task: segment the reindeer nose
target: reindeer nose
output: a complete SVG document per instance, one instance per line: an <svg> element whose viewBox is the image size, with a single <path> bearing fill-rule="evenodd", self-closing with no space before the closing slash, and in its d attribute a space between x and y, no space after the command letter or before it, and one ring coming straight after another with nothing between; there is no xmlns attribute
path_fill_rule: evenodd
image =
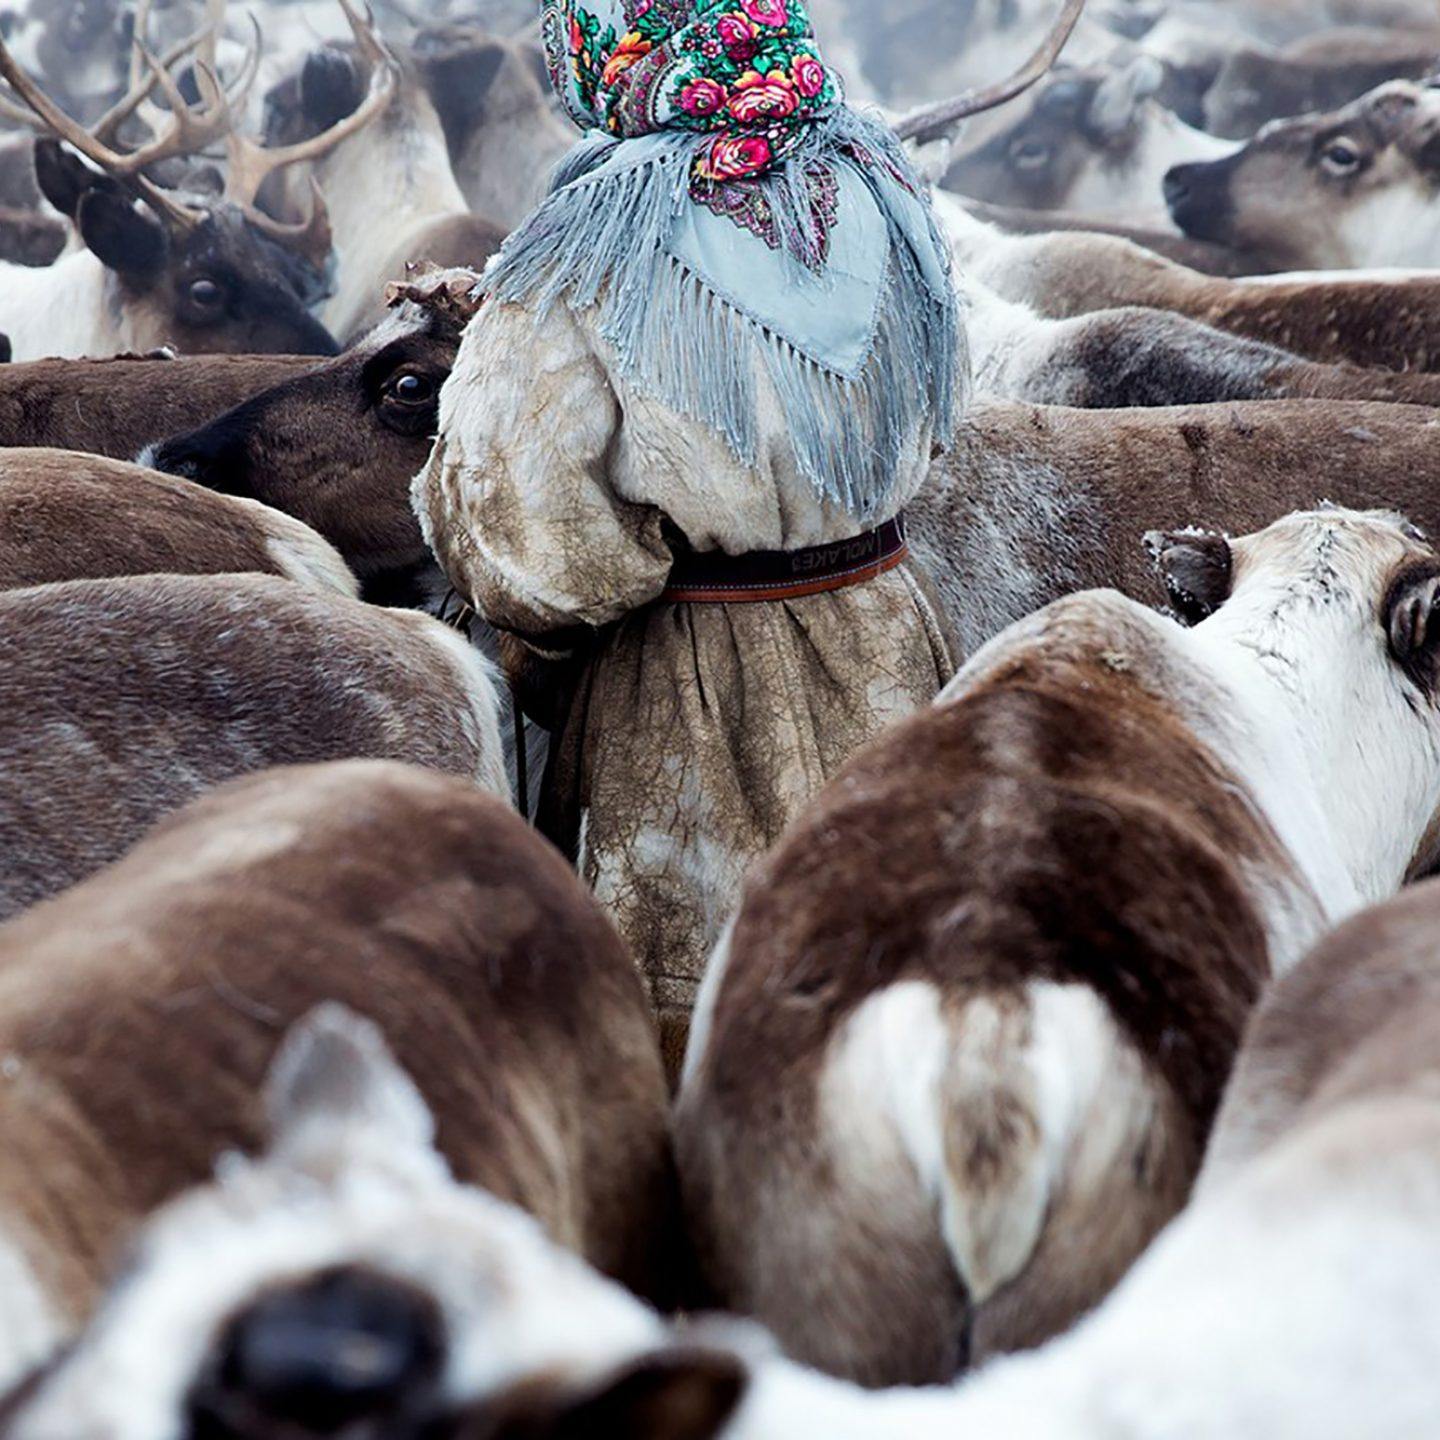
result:
<svg viewBox="0 0 1440 1440"><path fill-rule="evenodd" d="M1170 207L1183 206L1190 198L1192 190L1190 167L1183 165L1171 168L1165 175L1163 181L1163 191L1166 204Z"/></svg>
<svg viewBox="0 0 1440 1440"><path fill-rule="evenodd" d="M141 463L159 471L194 481L212 490L246 497L249 488L245 482L248 467L244 445L239 437L223 433L219 425L169 439L143 452L139 458Z"/></svg>
<svg viewBox="0 0 1440 1440"><path fill-rule="evenodd" d="M234 1318L221 1338L219 1356L191 1401L196 1417L222 1422L223 1433L259 1439L281 1426L301 1434L327 1436L364 1421L368 1433L390 1433L389 1422L415 1418L432 1396L443 1364L443 1331L437 1306L419 1291L366 1270L345 1267L264 1296Z"/></svg>

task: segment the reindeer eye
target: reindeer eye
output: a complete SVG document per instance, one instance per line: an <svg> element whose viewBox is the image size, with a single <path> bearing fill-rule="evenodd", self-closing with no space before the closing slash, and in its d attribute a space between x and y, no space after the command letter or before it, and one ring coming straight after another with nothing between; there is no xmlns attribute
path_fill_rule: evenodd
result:
<svg viewBox="0 0 1440 1440"><path fill-rule="evenodd" d="M1038 169L1048 163L1051 153L1050 146L1041 141L1033 138L1025 138L1017 141L1010 147L1010 157L1018 168L1028 170Z"/></svg>
<svg viewBox="0 0 1440 1440"><path fill-rule="evenodd" d="M1334 175L1345 175L1353 173L1360 163L1362 157L1357 147L1351 142L1344 140L1338 140L1328 143L1321 154L1321 162L1325 169Z"/></svg>
<svg viewBox="0 0 1440 1440"><path fill-rule="evenodd" d="M435 382L429 377L411 372L405 372L394 377L387 383L385 391L387 398L391 398L401 404L413 406L429 402L437 393Z"/></svg>
<svg viewBox="0 0 1440 1440"><path fill-rule="evenodd" d="M224 301L224 293L220 285L212 279L200 278L191 282L188 289L188 296L194 305L203 310L214 310Z"/></svg>

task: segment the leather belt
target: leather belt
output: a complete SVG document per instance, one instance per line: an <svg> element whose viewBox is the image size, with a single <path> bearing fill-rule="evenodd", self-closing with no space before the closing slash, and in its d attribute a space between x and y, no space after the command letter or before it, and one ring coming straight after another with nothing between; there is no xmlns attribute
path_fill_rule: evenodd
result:
<svg viewBox="0 0 1440 1440"><path fill-rule="evenodd" d="M712 552L682 555L676 562L660 600L675 603L751 603L790 599L833 591L865 583L898 566L908 554L903 514L877 528L840 541L792 551L757 551L735 556Z"/></svg>

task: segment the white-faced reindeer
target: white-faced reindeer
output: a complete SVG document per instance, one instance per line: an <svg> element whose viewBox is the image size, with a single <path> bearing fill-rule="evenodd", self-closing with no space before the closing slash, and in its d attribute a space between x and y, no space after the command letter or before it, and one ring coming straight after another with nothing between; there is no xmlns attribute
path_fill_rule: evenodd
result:
<svg viewBox="0 0 1440 1440"><path fill-rule="evenodd" d="M1250 1009L1270 975L1286 971L1329 922L1395 891L1428 855L1440 806L1440 631L1435 610L1440 557L1391 514L1332 510L1293 515L1237 542L1189 531L1150 540L1184 626L1112 591L1084 592L1040 610L981 649L935 705L852 762L756 871L703 985L676 1117L680 1173L700 1261L720 1301L766 1321L792 1356L870 1385L945 1381L968 1363L1053 1337L1102 1298L1187 1198Z"/></svg>
<svg viewBox="0 0 1440 1440"><path fill-rule="evenodd" d="M456 777L407 765L359 761L278 769L224 787L170 818L109 871L0 928L0 1052L6 1062L0 1122L8 1162L0 1176L0 1390L54 1338L82 1327L149 1210L208 1178L217 1155L258 1140L266 1117L297 1178L314 1161L311 1220L281 1246L299 1272L353 1259L351 1219L396 1243L390 1257L403 1267L405 1249L464 1237L427 1199L448 1170L531 1213L556 1243L658 1301L674 1284L675 1202L663 1073L642 984L614 928L562 858L501 801ZM339 1002L379 1021L415 1079L397 1081L369 1022L313 1023L284 1049L262 1110L263 1077L290 1025L324 1002ZM216 1255L204 1283L188 1291L203 1312L251 1268ZM336 1212L325 1203L329 1179L351 1198ZM202 1323L184 1349L193 1358L210 1340ZM390 1226L410 1203L410 1242ZM188 1362L152 1354L173 1375ZM140 1423L169 1433L153 1410Z"/></svg>
<svg viewBox="0 0 1440 1440"><path fill-rule="evenodd" d="M69 118L0 44L0 73L24 106L6 103L6 111L51 138L37 144L37 173L48 200L72 220L83 244L45 270L0 265L0 329L10 336L15 359L150 351L164 344L190 350L334 353L336 343L307 307L320 297L330 246L327 220L318 196L307 220L294 225L274 220L255 205L260 184L273 170L321 155L367 121L381 96L324 135L298 146L265 152L236 131L233 111L254 75L257 49L228 93L205 63L194 67L200 102L187 103L167 66L201 45L209 29L156 60L136 41L143 69L126 97L89 129ZM228 159L225 193L218 199L183 194L160 185L147 173L162 162L195 155L223 139ZM117 135L159 89L170 112L156 111L155 134L136 148L122 148Z"/></svg>

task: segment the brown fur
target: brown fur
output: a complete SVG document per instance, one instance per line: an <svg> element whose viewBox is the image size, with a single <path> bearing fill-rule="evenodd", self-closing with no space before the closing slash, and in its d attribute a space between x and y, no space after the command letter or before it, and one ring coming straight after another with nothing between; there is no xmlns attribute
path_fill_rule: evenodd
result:
<svg viewBox="0 0 1440 1440"><path fill-rule="evenodd" d="M1288 875L1292 864L1233 776L1152 688L1166 661L1155 635L1079 600L1052 613L1041 635L1024 639L952 701L913 719L863 753L813 804L751 878L738 913L704 1059L681 1099L677 1144L698 1246L722 1299L764 1319L797 1357L875 1385L943 1380L965 1359L962 1338L971 1327L977 1355L1040 1342L1100 1298L1184 1199L1250 1009L1268 972L1266 931L1241 867ZM1030 1103L1009 1073L1028 1039L1028 987L1038 981L1090 987L1101 999L1160 1096L1132 1168L1093 1191L1083 1182L1052 1182L1040 1247L992 1302L972 1304L956 1284L928 1194L913 1214L893 1212L886 1191L910 1192L903 1157L868 1199L832 1167L824 1122L815 1110L844 1025L864 1001L907 979L931 984L954 1031L951 1046L985 1077L967 1086L960 1057L951 1062L939 1113L962 1206L988 1186L1011 1189L1007 1166L1031 1166ZM1011 1018L993 1053L985 1045L990 1011ZM937 1328L937 1296L952 1308ZM929 1273L914 1264L923 1242ZM896 1228L883 1242L871 1226Z"/></svg>
<svg viewBox="0 0 1440 1440"><path fill-rule="evenodd" d="M1352 1100L1425 1088L1433 1094L1440 1062L1440 955L1437 951L1440 881L1431 880L1357 916L1333 933L1273 988L1253 1018L1207 1162L1207 1181L1231 1171L1316 1115Z"/></svg>
<svg viewBox="0 0 1440 1440"><path fill-rule="evenodd" d="M101 360L40 360L0 367L0 446L32 446L89 452L132 461L145 446L208 421L250 395L315 368L319 361L313 356L204 355L179 358L121 358Z"/></svg>
<svg viewBox="0 0 1440 1440"><path fill-rule="evenodd" d="M1144 600L1164 599L1136 537L1171 525L1177 515L1206 528L1240 534L1258 530L1284 514L1323 499L1358 508L1398 507L1431 535L1440 534L1440 454L1437 450L1437 415L1421 407L1331 402L1242 403L1128 411L1086 411L983 402L970 409L951 451L933 466L929 484L909 506L911 548L930 574L964 655L1019 617L1076 589L1111 585Z"/></svg>
<svg viewBox="0 0 1440 1440"><path fill-rule="evenodd" d="M439 1145L461 1181L481 1186L537 1215L553 1237L612 1275L652 1292L664 1276L671 1195L663 1078L640 981L613 928L558 855L498 801L453 778L398 765L363 762L273 772L233 783L173 816L114 868L0 929L0 1050L19 1071L0 1093L0 1133L8 1160L0 1175L0 1223L23 1243L70 1320L82 1319L135 1223L154 1207L207 1177L219 1154L261 1143L258 1089L285 1029L323 1000L338 1000L375 1020L437 1117Z"/></svg>
<svg viewBox="0 0 1440 1440"><path fill-rule="evenodd" d="M1004 276L986 277L1007 298L1032 305L1042 314L1061 318L1119 306L1136 305L1173 310L1231 332L1271 343L1312 359L1397 370L1440 370L1440 279L1415 278L1393 281L1310 281L1253 283L1195 273L1114 236L1056 233L1029 240L1024 267L1010 266Z"/></svg>
<svg viewBox="0 0 1440 1440"><path fill-rule="evenodd" d="M453 363L464 320L445 296L428 306L407 297L419 290L403 286L392 317L338 358L310 373L280 381L191 433L178 433L158 447L152 461L159 468L222 491L256 499L306 521L340 550L375 599L408 603L419 598L435 568L409 501L410 480L426 462L438 422L438 395ZM403 404L391 391L401 376L419 377L428 384L427 398L421 404ZM422 283L443 284L437 275Z"/></svg>
<svg viewBox="0 0 1440 1440"><path fill-rule="evenodd" d="M1343 28L1322 31L1275 54L1241 48L1223 61L1204 98L1205 128L1215 135L1246 140L1270 120L1330 111L1350 103L1374 87L1394 78L1421 80L1432 70L1440 53L1440 33Z"/></svg>
<svg viewBox="0 0 1440 1440"><path fill-rule="evenodd" d="M74 883L125 852L152 823L215 784L272 765L355 757L401 759L481 780L499 793L504 787L493 716L494 695L481 661L434 620L402 612L382 612L340 596L311 593L292 583L262 576L147 576L43 586L0 594L0 826L7 838L0 870L0 915L9 915Z"/></svg>
<svg viewBox="0 0 1440 1440"><path fill-rule="evenodd" d="M291 518L268 508L212 493L188 482L108 458L46 449L0 449L0 590L62 581L155 573L212 574L253 571L296 579L305 573L296 562L312 556L323 565L327 560L335 589L347 578L342 560L320 538Z"/></svg>

